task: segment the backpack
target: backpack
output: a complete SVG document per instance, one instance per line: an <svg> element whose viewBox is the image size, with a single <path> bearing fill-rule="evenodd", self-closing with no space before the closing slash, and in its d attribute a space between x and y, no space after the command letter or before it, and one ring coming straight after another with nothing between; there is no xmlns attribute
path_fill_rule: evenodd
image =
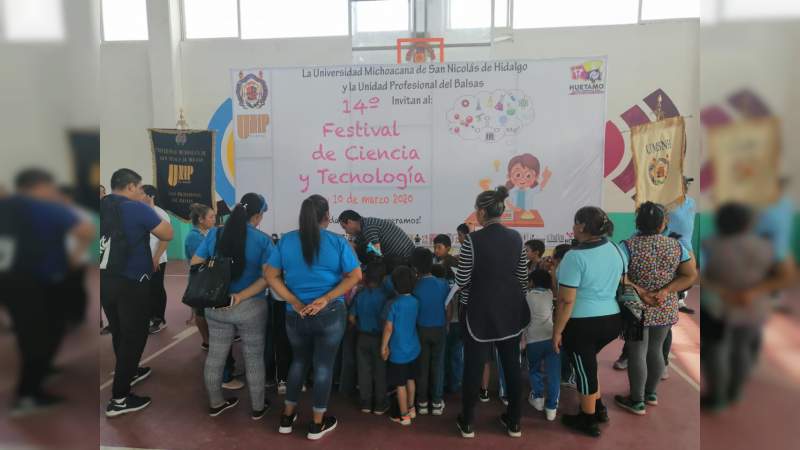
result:
<svg viewBox="0 0 800 450"><path fill-rule="evenodd" d="M132 247L124 231L121 205L128 200L109 195L103 198L100 203L100 270L109 274L120 275L126 269Z"/></svg>
<svg viewBox="0 0 800 450"><path fill-rule="evenodd" d="M33 229L30 225L30 220L25 213L25 206L22 199L14 196L0 201L0 273L3 277L24 274L31 275L36 269L36 265L43 259L45 252L41 240L37 238Z"/></svg>

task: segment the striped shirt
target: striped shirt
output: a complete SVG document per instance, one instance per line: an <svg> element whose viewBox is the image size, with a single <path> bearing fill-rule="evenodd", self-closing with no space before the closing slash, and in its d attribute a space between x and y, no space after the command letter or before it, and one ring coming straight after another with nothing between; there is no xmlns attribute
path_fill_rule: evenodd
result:
<svg viewBox="0 0 800 450"><path fill-rule="evenodd" d="M460 303L464 305L468 304L469 298L469 292L474 264L472 240L469 234L461 246L459 257L459 262L456 277L456 283L461 288L459 298ZM517 278L520 282L523 295L527 294L528 273L527 266L528 262L524 246L520 253L519 263L517 265L515 273Z"/></svg>
<svg viewBox="0 0 800 450"><path fill-rule="evenodd" d="M368 217L364 217L361 221L361 232L359 236L362 245L366 245L367 243L380 244L382 254L385 256L396 256L406 258L410 257L415 245L409 236L398 226L394 222L384 219Z"/></svg>

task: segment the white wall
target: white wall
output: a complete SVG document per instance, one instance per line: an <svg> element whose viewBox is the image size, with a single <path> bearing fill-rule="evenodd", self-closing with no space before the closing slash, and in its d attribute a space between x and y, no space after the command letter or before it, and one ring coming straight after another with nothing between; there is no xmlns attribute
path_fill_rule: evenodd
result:
<svg viewBox="0 0 800 450"><path fill-rule="evenodd" d="M14 175L19 169L30 166L42 167L50 171L62 182L74 181L67 130L78 128L98 128L98 108L96 82L99 66L97 51L99 47L99 35L97 27L97 0L72 0L69 8L64 7L65 40L57 42L31 43L0 41L0 59L2 66L0 73L0 104L2 108L0 115L0 133L3 137L2 154L4 160L0 164L0 182L8 187L12 184Z"/></svg>
<svg viewBox="0 0 800 450"><path fill-rule="evenodd" d="M634 104L644 105L641 100L657 88L663 88L687 118L687 171L697 178L699 138L698 129L698 20L686 20L640 25L538 30L517 30L512 41L502 42L490 47L447 49L446 56L449 61L477 59L530 59L575 56L608 55L609 69L607 118L625 127L618 115ZM180 69L183 106L191 127L205 127L210 117L222 101L230 95L229 68L240 67L346 64L356 61L394 63L395 52L352 52L349 37L296 39L243 41L235 39L183 41L180 48ZM145 128L149 126L173 127L175 122L152 124L153 113L148 114L147 109L151 103L148 93L148 65L146 50L133 46L103 44L102 80L104 105L102 123L102 179L107 180L113 170L125 166L140 172L147 181L152 178L152 170ZM627 154L604 188L604 207L611 211L632 211L632 200L609 181L627 165ZM119 85L125 85L124 92L115 91ZM118 117L105 117L113 112ZM171 84L172 80L156 81Z"/></svg>

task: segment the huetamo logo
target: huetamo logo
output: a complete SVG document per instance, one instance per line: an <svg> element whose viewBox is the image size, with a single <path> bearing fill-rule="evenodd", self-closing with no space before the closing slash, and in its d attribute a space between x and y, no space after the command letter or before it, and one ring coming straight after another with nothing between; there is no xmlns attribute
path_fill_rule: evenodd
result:
<svg viewBox="0 0 800 450"><path fill-rule="evenodd" d="M170 187L174 187L181 183L190 182L194 169L194 167L190 165L180 165L170 164L168 167L168 184Z"/></svg>

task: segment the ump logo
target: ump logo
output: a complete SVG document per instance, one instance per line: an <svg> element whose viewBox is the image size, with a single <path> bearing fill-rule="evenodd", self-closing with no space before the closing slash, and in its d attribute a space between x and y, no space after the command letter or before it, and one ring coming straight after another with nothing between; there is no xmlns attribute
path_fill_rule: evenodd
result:
<svg viewBox="0 0 800 450"><path fill-rule="evenodd" d="M259 71L257 75L249 72L246 76L241 70L239 73L239 80L236 86L236 92L239 105L243 108L248 109L259 109L265 105L266 100L268 93L267 85L263 78L263 71Z"/></svg>
<svg viewBox="0 0 800 450"><path fill-rule="evenodd" d="M170 187L174 187L181 183L187 183L191 182L191 178L193 174L194 167L190 165L183 165L169 164L168 169L168 184Z"/></svg>
<svg viewBox="0 0 800 450"><path fill-rule="evenodd" d="M605 88L603 77L603 61L599 60L593 60L571 67L571 78L573 81L570 85L570 95L596 94L604 92Z"/></svg>

